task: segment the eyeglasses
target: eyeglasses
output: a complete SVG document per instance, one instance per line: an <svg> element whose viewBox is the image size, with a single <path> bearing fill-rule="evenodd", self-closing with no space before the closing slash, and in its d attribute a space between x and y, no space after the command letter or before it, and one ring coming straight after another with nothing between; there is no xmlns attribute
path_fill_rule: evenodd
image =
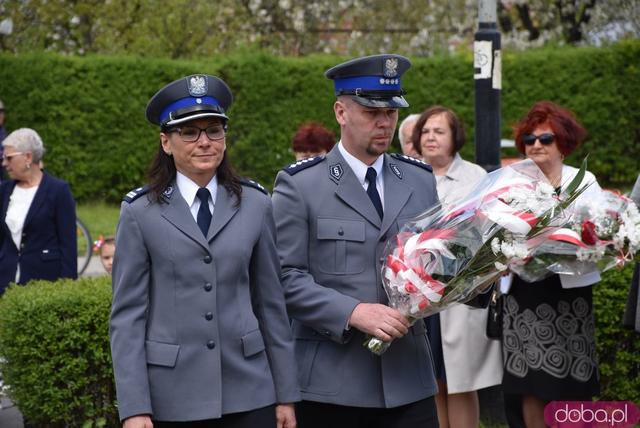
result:
<svg viewBox="0 0 640 428"><path fill-rule="evenodd" d="M172 129L166 132L177 132L184 142L193 142L197 141L200 137L202 131L204 131L207 136L210 140L219 140L225 137L225 130L223 126L219 125L216 125L205 128L201 128L193 126L177 127Z"/></svg>
<svg viewBox="0 0 640 428"><path fill-rule="evenodd" d="M539 140L542 145L549 145L554 142L555 136L553 133L544 133L539 135L531 134L525 134L522 139L523 143L526 145L534 145L536 140Z"/></svg>
<svg viewBox="0 0 640 428"><path fill-rule="evenodd" d="M23 152L13 152L15 153L7 154L3 154L1 157L2 161L7 160L9 163L13 157L24 154Z"/></svg>

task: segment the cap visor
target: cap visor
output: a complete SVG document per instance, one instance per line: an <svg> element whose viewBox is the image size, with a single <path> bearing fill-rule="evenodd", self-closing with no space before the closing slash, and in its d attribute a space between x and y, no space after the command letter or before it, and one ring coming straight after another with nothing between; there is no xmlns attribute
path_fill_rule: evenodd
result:
<svg viewBox="0 0 640 428"><path fill-rule="evenodd" d="M401 96L396 96L388 98L370 98L352 95L351 98L357 103L366 107L377 108L405 108L409 106L408 102Z"/></svg>
<svg viewBox="0 0 640 428"><path fill-rule="evenodd" d="M228 118L225 114L210 112L201 112L195 114L169 121L163 126L172 126L176 125L190 121L206 117L218 117L223 119L228 120Z"/></svg>

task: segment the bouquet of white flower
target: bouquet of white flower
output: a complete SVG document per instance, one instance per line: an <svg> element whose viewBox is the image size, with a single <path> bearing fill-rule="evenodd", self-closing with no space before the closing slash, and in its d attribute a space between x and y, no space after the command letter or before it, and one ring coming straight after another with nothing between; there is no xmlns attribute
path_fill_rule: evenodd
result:
<svg viewBox="0 0 640 428"><path fill-rule="evenodd" d="M559 197L534 162L525 160L488 174L467 198L453 206L436 206L405 225L398 235L387 244L382 275L390 306L396 308L412 322L438 312L454 304L469 300L495 281L514 263L522 263L529 255L531 249L529 241L542 235L562 217L563 211L584 189L577 189L587 168L585 163L563 197ZM390 344L369 336L364 345L379 356Z"/></svg>
<svg viewBox="0 0 640 428"><path fill-rule="evenodd" d="M640 214L636 205L631 199L610 191L603 191L597 196L589 199L587 203L574 206L569 210L568 219L564 225L547 231L542 242L535 246L523 264L512 266L512 270L528 282L537 281L552 274L577 275L595 271L603 272L614 267L620 267L633 259L640 246Z"/></svg>

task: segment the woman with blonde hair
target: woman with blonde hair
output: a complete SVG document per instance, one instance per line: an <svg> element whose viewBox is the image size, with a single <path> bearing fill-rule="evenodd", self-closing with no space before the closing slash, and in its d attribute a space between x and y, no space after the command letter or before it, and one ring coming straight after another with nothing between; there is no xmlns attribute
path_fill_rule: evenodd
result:
<svg viewBox="0 0 640 428"><path fill-rule="evenodd" d="M4 292L9 283L25 284L31 280L39 279L52 281L61 278L77 278L77 251L75 203L68 183L52 176L40 169L44 148L42 140L34 129L22 128L10 133L2 143L3 148L2 163L10 179L0 184L0 295Z"/></svg>

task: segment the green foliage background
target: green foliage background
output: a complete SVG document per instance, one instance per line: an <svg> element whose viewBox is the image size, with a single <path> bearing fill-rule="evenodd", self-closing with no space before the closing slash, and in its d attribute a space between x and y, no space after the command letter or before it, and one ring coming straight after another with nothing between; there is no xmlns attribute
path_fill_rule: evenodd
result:
<svg viewBox="0 0 640 428"><path fill-rule="evenodd" d="M158 147L157 130L145 121L144 112L147 101L159 88L180 77L194 73L213 73L228 82L236 99L229 112L230 129L227 141L232 162L240 172L270 187L278 170L293 159L290 142L295 130L303 121L316 120L340 134L332 112L333 99L332 82L322 76L325 70L347 58L320 55L301 58L280 58L256 52L247 52L199 61L188 61L92 56L81 58L50 54L0 55L0 95L8 109L7 128L32 127L42 135L47 151L45 163L50 172L70 182L76 199L118 201L128 191L144 183L144 171ZM574 110L591 134L587 144L566 160L575 166L589 152L589 168L606 187L630 187L638 174L640 154L640 41L634 40L603 48L550 48L503 54L502 137L511 138L511 127L537 100L550 99ZM401 118L436 103L451 107L459 113L468 131L468 143L462 150L463 157L473 160L474 95L473 62L470 53L451 57L413 58L413 65L403 79L411 107L401 111Z"/></svg>
<svg viewBox="0 0 640 428"><path fill-rule="evenodd" d="M108 322L111 298L110 277L61 280L54 283L44 281L32 282L27 287L11 286L0 300L0 354L5 360L0 367L5 383L10 386L9 394L24 416L34 426L43 428L66 427L119 426L115 402L115 393L108 335Z"/></svg>
<svg viewBox="0 0 640 428"><path fill-rule="evenodd" d="M594 306L596 341L601 379L601 400L629 400L640 404L640 333L621 327L626 302L634 269L634 263L629 263L624 269L608 271L602 275L602 281L594 287Z"/></svg>

